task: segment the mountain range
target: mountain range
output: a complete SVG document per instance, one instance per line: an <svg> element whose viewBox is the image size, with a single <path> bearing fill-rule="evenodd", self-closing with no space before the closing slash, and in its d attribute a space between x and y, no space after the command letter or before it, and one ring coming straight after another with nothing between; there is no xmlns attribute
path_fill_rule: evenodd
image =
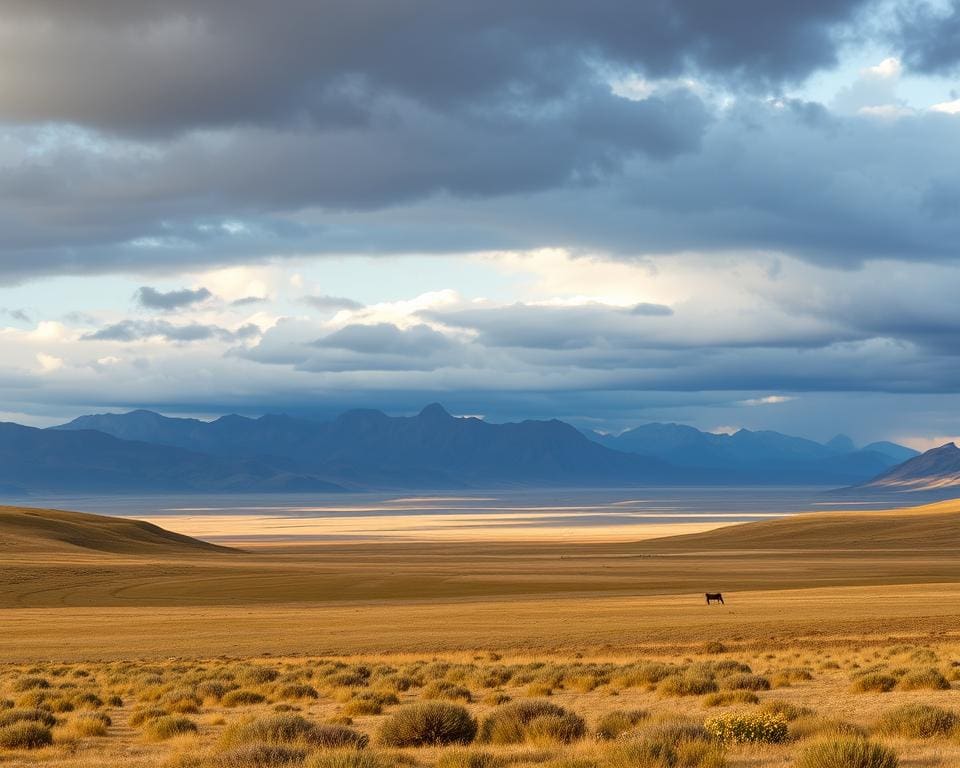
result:
<svg viewBox="0 0 960 768"><path fill-rule="evenodd" d="M374 410L351 410L328 423L278 414L251 418L231 414L212 421L168 417L146 410L82 416L58 427L39 429L8 423L0 424L0 493L118 492L301 492L378 489L433 489L536 486L607 487L661 484L789 484L850 485L863 483L917 454L910 449L891 443L875 443L858 450L847 436L839 436L825 444L769 431L742 431L722 436L675 424L647 424L614 436L581 431L559 420L493 424L478 418L457 418L435 403L414 416L396 417Z"/></svg>
<svg viewBox="0 0 960 768"><path fill-rule="evenodd" d="M951 442L930 450L890 469L870 481L859 486L862 489L900 491L937 491L960 486L960 450L955 443Z"/></svg>
<svg viewBox="0 0 960 768"><path fill-rule="evenodd" d="M669 423L651 423L614 435L591 432L588 436L606 446L617 450L660 459L674 466L688 469L695 473L710 470L722 474L727 482L751 484L762 483L847 485L861 482L917 455L917 451L894 443L877 441L858 450L849 437L838 435L825 444L772 431L753 431L742 429L732 434L707 433L689 426Z"/></svg>

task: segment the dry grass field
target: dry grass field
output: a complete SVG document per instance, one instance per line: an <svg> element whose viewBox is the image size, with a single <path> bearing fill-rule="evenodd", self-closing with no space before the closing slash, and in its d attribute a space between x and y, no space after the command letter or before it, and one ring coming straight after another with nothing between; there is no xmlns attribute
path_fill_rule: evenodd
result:
<svg viewBox="0 0 960 768"><path fill-rule="evenodd" d="M386 768L417 765L426 768L633 768L714 767L880 768L960 765L960 502L947 502L917 509L802 515L641 542L511 541L336 542L296 546L246 545L243 551L207 545L135 521L42 510L0 509L0 766L211 768ZM706 591L724 591L726 606L704 606Z"/></svg>

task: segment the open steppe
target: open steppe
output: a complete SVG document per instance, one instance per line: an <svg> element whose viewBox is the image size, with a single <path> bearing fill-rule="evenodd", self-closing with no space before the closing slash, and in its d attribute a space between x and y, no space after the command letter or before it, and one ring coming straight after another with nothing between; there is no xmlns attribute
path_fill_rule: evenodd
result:
<svg viewBox="0 0 960 768"><path fill-rule="evenodd" d="M0 751L0 764L68 766L222 766L236 768L302 765L360 768L405 765L475 768L534 764L560 768L695 766L791 766L816 742L860 749L865 736L896 751L903 766L960 766L955 680L960 659L960 501L910 509L797 515L684 536L638 541L338 541L303 545L246 543L243 550L207 546L135 521L11 507L0 510L0 704L0 722L39 733L49 723L50 746ZM422 700L466 707L440 715L480 724L480 742L468 747L399 746L383 735L387 718ZM704 606L706 591L724 591L726 606ZM564 711L537 704L515 711L497 706L546 700ZM352 745L349 752L327 748L339 738ZM896 711L902 704L943 708ZM862 764L819 762L820 768Z"/></svg>

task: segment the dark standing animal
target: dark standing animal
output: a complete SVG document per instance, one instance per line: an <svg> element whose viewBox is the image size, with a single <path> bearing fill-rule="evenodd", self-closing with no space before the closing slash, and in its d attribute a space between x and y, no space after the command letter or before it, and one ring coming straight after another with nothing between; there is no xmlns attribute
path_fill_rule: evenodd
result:
<svg viewBox="0 0 960 768"><path fill-rule="evenodd" d="M710 605L712 602L717 601L721 604L725 604L722 593L705 593L706 601L707 605Z"/></svg>

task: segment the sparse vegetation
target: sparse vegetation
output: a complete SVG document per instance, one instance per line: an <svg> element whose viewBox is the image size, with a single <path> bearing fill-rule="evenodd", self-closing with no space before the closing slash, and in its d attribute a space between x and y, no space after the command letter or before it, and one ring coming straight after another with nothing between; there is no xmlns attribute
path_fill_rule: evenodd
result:
<svg viewBox="0 0 960 768"><path fill-rule="evenodd" d="M861 739L848 739L835 739L818 743L805 748L795 764L795 768L898 768L899 761L896 755L891 749L876 743Z"/></svg>

